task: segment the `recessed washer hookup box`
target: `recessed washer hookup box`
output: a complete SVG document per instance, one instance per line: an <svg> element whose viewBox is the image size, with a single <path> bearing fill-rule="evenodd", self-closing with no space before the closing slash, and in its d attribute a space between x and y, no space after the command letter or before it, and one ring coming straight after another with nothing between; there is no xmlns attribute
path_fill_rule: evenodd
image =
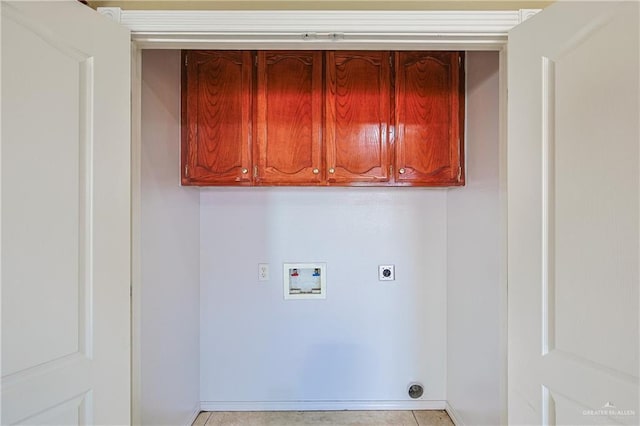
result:
<svg viewBox="0 0 640 426"><path fill-rule="evenodd" d="M326 263L285 263L283 272L284 282L284 299L326 299Z"/></svg>

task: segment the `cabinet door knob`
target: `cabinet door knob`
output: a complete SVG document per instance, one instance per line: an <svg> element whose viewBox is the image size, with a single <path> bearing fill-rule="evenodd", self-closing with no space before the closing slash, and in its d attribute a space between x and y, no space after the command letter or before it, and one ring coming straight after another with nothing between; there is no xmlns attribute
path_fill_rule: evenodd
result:
<svg viewBox="0 0 640 426"><path fill-rule="evenodd" d="M329 173L333 174L334 172L335 174L335 169L334 168L330 168L329 171Z"/></svg>
<svg viewBox="0 0 640 426"><path fill-rule="evenodd" d="M399 171L400 174L404 174L405 173L405 169L404 168L400 168Z"/></svg>
<svg viewBox="0 0 640 426"><path fill-rule="evenodd" d="M314 168L313 170L313 174L317 174L319 173L319 169L318 168Z"/></svg>
<svg viewBox="0 0 640 426"><path fill-rule="evenodd" d="M242 168L241 172L243 173L241 174L246 174L248 173L248 169L246 168Z"/></svg>

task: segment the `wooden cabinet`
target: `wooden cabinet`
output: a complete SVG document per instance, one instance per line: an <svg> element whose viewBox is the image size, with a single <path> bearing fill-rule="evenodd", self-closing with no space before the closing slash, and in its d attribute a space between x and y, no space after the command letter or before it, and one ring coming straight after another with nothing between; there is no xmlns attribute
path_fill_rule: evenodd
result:
<svg viewBox="0 0 640 426"><path fill-rule="evenodd" d="M402 184L439 186L464 185L463 148L464 97L463 56L460 52L397 52L395 60L395 127L395 181Z"/></svg>
<svg viewBox="0 0 640 426"><path fill-rule="evenodd" d="M324 178L324 165L322 149L322 116L323 94L322 71L322 51L305 52L261 51L257 53L257 69L256 136L254 149L255 161L255 183L260 184L320 184Z"/></svg>
<svg viewBox="0 0 640 426"><path fill-rule="evenodd" d="M326 55L326 123L325 121L328 182L342 184L388 182L390 159L389 153L388 132L390 114L391 91L390 78L390 52L366 52L328 51Z"/></svg>
<svg viewBox="0 0 640 426"><path fill-rule="evenodd" d="M250 155L251 137L252 56L250 51L189 51L182 54L186 70L183 74L182 113L182 183L186 185L215 185L250 184L252 163Z"/></svg>
<svg viewBox="0 0 640 426"><path fill-rule="evenodd" d="M185 65L183 74L182 181L185 185L336 185L456 186L464 184L464 54L459 52L317 51L188 51L183 54Z"/></svg>

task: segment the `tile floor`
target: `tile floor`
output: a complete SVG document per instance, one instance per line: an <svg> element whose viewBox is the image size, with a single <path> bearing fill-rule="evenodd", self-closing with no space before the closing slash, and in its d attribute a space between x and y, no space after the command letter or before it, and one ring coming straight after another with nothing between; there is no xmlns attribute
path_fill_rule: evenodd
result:
<svg viewBox="0 0 640 426"><path fill-rule="evenodd" d="M424 411L311 411L301 412L297 411L277 412L201 412L192 426L292 426L318 425L345 426L349 425L380 426L450 426L454 425L445 411Z"/></svg>

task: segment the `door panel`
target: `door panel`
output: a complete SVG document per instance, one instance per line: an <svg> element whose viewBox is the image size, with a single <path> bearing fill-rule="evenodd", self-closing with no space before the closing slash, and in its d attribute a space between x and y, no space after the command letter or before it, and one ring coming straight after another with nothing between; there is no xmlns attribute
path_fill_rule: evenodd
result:
<svg viewBox="0 0 640 426"><path fill-rule="evenodd" d="M508 197L509 259L509 422L513 424L638 424L638 382L639 348L638 309L640 190L638 76L638 3L557 3L516 28L509 34L509 192Z"/></svg>
<svg viewBox="0 0 640 426"><path fill-rule="evenodd" d="M394 145L396 154L394 176L396 181L416 185L455 185L464 183L463 166L464 80L462 54L458 52L396 52L395 122L396 130Z"/></svg>
<svg viewBox="0 0 640 426"><path fill-rule="evenodd" d="M322 68L322 51L309 52L301 51L288 52L284 51L272 52L258 51L257 95L256 156L257 169L256 182L263 184L308 184L319 183L323 181L322 140L322 115L323 95Z"/></svg>
<svg viewBox="0 0 640 426"><path fill-rule="evenodd" d="M388 147L388 130L391 98L390 85L390 52L340 52L328 51L326 55L326 81L327 87L326 110L326 137L328 181L332 183L346 183L385 182L389 180L390 157Z"/></svg>
<svg viewBox="0 0 640 426"><path fill-rule="evenodd" d="M4 94L19 99L6 114L38 121L40 125L12 129L18 123L12 120L5 124L10 132L14 130L26 138L43 141L50 140L56 143L27 144L27 143L3 145L3 154L14 161L7 161L3 168L7 176L21 176L26 170L25 165L41 178L36 190L20 191L8 187L2 200L7 203L2 215L8 226L4 230L5 241L20 242L4 253L3 272L10 277L19 277L21 282L48 282L47 286L38 290L39 297L34 298L33 289L30 285L16 286L12 294L15 303L7 306L5 314L23 327L6 330L3 341L10 348L22 346L25 351L8 351L3 358L3 374L15 373L46 362L85 350L80 329L86 322L84 300L79 293L86 293L88 284L82 271L87 270L82 247L87 237L82 225L80 210L86 211L88 199L81 199L78 186L78 181L86 182L86 152L87 140L78 131L80 125L87 127L88 116L83 114L78 98L91 96L90 89L81 83L92 77L92 60L84 55L77 55L64 45L52 46L35 32L25 30L23 26L9 19L2 29L9 34L20 35L23 44L40 63L45 63L55 73L42 73L38 67L21 68L9 67L4 74L5 79L15 83L6 86ZM9 47L5 57L9 62L21 59L19 53ZM31 315L30 308L40 313L49 320L43 323ZM56 300L73 301L74 309L65 309ZM30 92L42 101L35 104L28 96L19 96ZM48 89L56 86L65 96L61 97L57 91ZM33 259L39 259L38 267L33 267ZM49 107L56 104L58 109L52 112ZM56 179L45 179L49 175Z"/></svg>
<svg viewBox="0 0 640 426"><path fill-rule="evenodd" d="M130 257L130 178L129 32L77 2L2 2L2 322L2 424L124 424L130 421L129 319Z"/></svg>
<svg viewBox="0 0 640 426"><path fill-rule="evenodd" d="M184 56L186 68L186 89L183 83L183 145L183 181L184 185L246 183L251 181L251 161L250 157L251 131L252 56L250 51L186 51Z"/></svg>

